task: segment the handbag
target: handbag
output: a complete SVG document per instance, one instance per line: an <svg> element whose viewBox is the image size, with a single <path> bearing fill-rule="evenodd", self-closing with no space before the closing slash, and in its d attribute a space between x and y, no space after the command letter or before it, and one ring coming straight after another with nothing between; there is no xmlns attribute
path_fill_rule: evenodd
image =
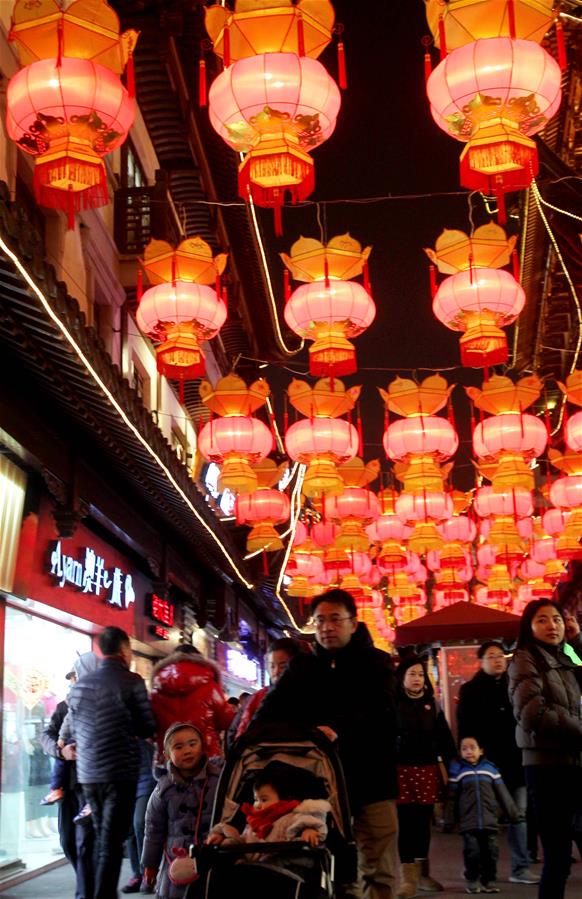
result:
<svg viewBox="0 0 582 899"><path fill-rule="evenodd" d="M188 850L178 847L172 850L174 857L171 861L168 855L167 857L169 863L168 874L170 880L174 885L185 886L192 883L198 879L199 875L195 854L198 842L201 817L208 780L207 775L201 790L193 843Z"/></svg>

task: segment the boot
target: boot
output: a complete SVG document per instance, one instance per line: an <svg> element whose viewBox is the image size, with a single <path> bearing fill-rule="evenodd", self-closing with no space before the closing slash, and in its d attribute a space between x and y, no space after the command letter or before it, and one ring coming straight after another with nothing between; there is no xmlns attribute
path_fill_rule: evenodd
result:
<svg viewBox="0 0 582 899"><path fill-rule="evenodd" d="M412 899L417 896L418 870L416 863L403 863L400 869L400 886L396 895L397 899Z"/></svg>
<svg viewBox="0 0 582 899"><path fill-rule="evenodd" d="M444 890L444 886L430 876L429 865L429 858L424 858L422 859L417 859L416 862L418 877L418 890L425 892L440 892Z"/></svg>

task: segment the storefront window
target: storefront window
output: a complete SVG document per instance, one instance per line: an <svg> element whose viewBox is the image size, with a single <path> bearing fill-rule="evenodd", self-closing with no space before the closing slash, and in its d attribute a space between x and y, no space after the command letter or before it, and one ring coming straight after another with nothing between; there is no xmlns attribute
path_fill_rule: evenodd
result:
<svg viewBox="0 0 582 899"><path fill-rule="evenodd" d="M78 655L91 650L91 639L88 635L47 621L7 606L5 632L5 659L2 727L3 739L0 808L0 868L11 869L16 873L21 868L34 869L50 863L61 854L58 836L56 806L40 806L40 800L49 792L52 760L43 753L40 737L59 701L65 698L69 685L65 677Z"/></svg>

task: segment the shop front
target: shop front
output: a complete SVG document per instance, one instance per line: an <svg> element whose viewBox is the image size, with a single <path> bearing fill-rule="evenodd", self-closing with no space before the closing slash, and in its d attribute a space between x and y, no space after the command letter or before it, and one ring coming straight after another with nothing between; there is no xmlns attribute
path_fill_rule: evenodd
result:
<svg viewBox="0 0 582 899"><path fill-rule="evenodd" d="M79 525L72 537L60 538L56 531L50 504L46 499L37 514L31 512L23 521L12 589L0 593L0 640L4 653L2 669L2 749L0 779L0 882L19 873L44 867L62 856L58 839L56 806L41 806L41 800L51 789L52 760L43 753L40 737L58 703L66 697L70 684L66 677L77 657L93 648L95 637L105 625L118 625L142 646L147 639L147 626L143 613L145 597L152 592L151 583L124 554L86 527Z"/></svg>

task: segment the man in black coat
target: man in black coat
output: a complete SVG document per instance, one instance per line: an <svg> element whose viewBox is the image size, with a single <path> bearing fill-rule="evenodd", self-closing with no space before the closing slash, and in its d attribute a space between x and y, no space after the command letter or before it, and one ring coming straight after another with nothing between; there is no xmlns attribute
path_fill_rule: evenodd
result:
<svg viewBox="0 0 582 899"><path fill-rule="evenodd" d="M129 670L131 651L128 635L118 627L106 627L99 637L98 644L104 658L100 669L82 678L71 691L68 703L72 713L72 725L77 753L77 774L86 799L91 807L96 842L95 853L95 886L94 899L114 899L117 895L117 886L122 860L123 844L129 832L135 801L140 759L138 737L146 738L154 736L155 721L143 679Z"/></svg>
<svg viewBox="0 0 582 899"><path fill-rule="evenodd" d="M338 897L361 897L363 892L364 899L393 899L395 892L395 874L397 862L397 818L395 804L397 789L395 753L396 733L395 697L396 683L390 655L375 648L365 624L357 622L357 610L352 596L344 590L334 589L316 598L311 606L316 630L316 645L314 654L301 654L291 659L286 670L265 698L252 722L251 728L274 723L289 723L306 728L319 728L332 740L336 741L346 780L349 800L354 819L354 834L358 849L359 884L352 884L337 892Z"/></svg>
<svg viewBox="0 0 582 899"><path fill-rule="evenodd" d="M507 661L501 643L490 641L480 646L477 654L481 667L471 680L461 686L457 711L458 735L460 740L465 736L476 737L486 756L498 768L520 814L521 821L509 825L507 834L511 858L510 882L531 884L539 882L539 877L528 869L527 828L525 821L527 797L521 752L517 746L515 733L516 726L508 691Z"/></svg>

